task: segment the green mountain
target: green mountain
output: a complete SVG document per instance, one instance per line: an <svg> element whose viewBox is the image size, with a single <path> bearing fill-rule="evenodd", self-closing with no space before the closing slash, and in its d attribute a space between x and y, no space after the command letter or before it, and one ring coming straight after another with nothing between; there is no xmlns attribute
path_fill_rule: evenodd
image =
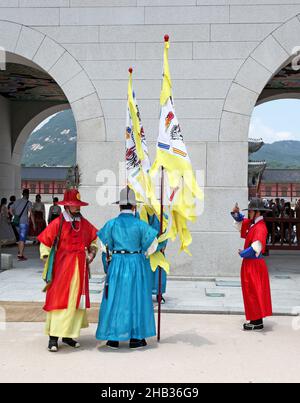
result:
<svg viewBox="0 0 300 403"><path fill-rule="evenodd" d="M255 161L266 160L268 164L268 168L281 168L285 169L300 168L300 141L279 141L272 144L266 144L257 152L252 154L250 158Z"/></svg>
<svg viewBox="0 0 300 403"><path fill-rule="evenodd" d="M77 134L75 121L71 110L66 110L55 115L45 124L40 128L31 134L25 146L22 161L22 166L70 166L75 165L76 157L76 146Z"/></svg>

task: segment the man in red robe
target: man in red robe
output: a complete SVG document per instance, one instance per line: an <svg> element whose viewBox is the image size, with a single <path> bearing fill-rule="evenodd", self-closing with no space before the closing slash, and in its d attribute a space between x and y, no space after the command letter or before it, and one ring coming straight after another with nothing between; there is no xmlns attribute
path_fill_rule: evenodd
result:
<svg viewBox="0 0 300 403"><path fill-rule="evenodd" d="M46 301L44 309L47 313L46 330L46 334L50 337L48 347L49 351L58 351L58 338L61 337L63 342L74 348L80 347L79 343L73 339L79 337L81 328L88 327L86 312L86 308L90 308L88 264L92 262L97 252L97 229L83 217L80 212L80 207L89 205L81 201L79 192L75 189L65 191L64 200L58 204L65 206L65 210L61 216L50 223L48 227L39 235L38 239L41 244L40 249L41 258L45 261L48 257L52 246L61 229L61 232L54 264L52 280L47 290Z"/></svg>
<svg viewBox="0 0 300 403"><path fill-rule="evenodd" d="M263 215L268 210L265 206L263 200L256 198L249 203L249 218L245 218L240 212L238 205L236 205L231 214L235 220L235 226L240 230L242 239L245 239L244 250L239 250L239 254L243 259L241 271L241 278L246 318L250 323L244 324L244 331L255 331L264 329L263 318L272 316L272 305L269 276L267 266L263 256L266 250L266 244L268 232Z"/></svg>

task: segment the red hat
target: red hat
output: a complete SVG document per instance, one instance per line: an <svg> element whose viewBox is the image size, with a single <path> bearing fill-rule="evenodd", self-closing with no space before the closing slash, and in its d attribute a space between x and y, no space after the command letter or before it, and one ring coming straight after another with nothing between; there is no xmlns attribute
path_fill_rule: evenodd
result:
<svg viewBox="0 0 300 403"><path fill-rule="evenodd" d="M89 204L81 201L81 197L79 191L76 189L68 189L70 190L66 190L64 194L64 200L58 203L59 205L66 206L88 206Z"/></svg>

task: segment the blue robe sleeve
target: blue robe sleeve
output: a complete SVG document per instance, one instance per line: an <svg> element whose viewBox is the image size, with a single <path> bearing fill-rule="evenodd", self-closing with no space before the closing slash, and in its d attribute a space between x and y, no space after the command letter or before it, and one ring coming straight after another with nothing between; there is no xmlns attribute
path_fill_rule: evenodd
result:
<svg viewBox="0 0 300 403"><path fill-rule="evenodd" d="M245 216L243 214L239 213L234 213L232 212L231 214L233 218L236 222L242 222L244 220Z"/></svg>
<svg viewBox="0 0 300 403"><path fill-rule="evenodd" d="M253 247L250 247L240 252L240 256L243 258L250 259L258 258L256 256L256 254L254 250Z"/></svg>
<svg viewBox="0 0 300 403"><path fill-rule="evenodd" d="M113 246L112 231L112 227L114 220L110 220L105 224L103 228L98 231L97 235L103 244L104 246L108 245L109 249L112 250Z"/></svg>
<svg viewBox="0 0 300 403"><path fill-rule="evenodd" d="M112 228L113 220L109 220L105 225L100 231L98 231L97 235L103 244L104 246L108 245L109 250L113 250ZM102 262L105 274L106 272L107 274L108 267L106 259L106 252L102 252Z"/></svg>
<svg viewBox="0 0 300 403"><path fill-rule="evenodd" d="M153 228L149 225L142 221L140 221L141 235L141 241L142 251L145 252L146 252L153 242L157 236L158 235L158 231Z"/></svg>

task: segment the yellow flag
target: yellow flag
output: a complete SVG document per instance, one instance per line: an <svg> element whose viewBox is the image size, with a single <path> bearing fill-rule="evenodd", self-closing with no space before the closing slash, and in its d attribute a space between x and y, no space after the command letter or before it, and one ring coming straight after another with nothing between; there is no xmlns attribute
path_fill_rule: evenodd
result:
<svg viewBox="0 0 300 403"><path fill-rule="evenodd" d="M186 221L196 221L196 198L203 200L203 193L197 183L192 167L179 122L176 115L174 103L172 95L172 83L169 64L168 54L170 46L169 38L166 34L165 38L164 57L164 69L163 80L160 98L161 108L161 112L159 126L159 134L157 144L156 158L151 168L150 172L151 176L155 176L158 172L160 167L164 167L167 173L169 186L172 188L179 188L176 200L171 206L172 216L173 220L170 235L172 239L178 234L181 241L181 249L188 253L188 247L192 240L191 235L187 227Z"/></svg>
<svg viewBox="0 0 300 403"><path fill-rule="evenodd" d="M142 146L141 129L140 122L138 114L138 112L134 98L132 84L132 69L129 69L130 77L129 75L128 88L128 108L132 121L134 138L135 142L137 155L140 160L142 161L146 158L145 157L144 151Z"/></svg>

